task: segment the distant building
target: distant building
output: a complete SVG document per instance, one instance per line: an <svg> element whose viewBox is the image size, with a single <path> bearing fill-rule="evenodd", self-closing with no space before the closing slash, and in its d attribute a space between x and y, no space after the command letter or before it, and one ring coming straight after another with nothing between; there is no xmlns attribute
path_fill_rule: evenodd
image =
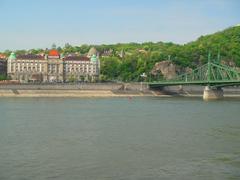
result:
<svg viewBox="0 0 240 180"><path fill-rule="evenodd" d="M5 55L1 54L0 55L0 75L7 75L7 59Z"/></svg>
<svg viewBox="0 0 240 180"><path fill-rule="evenodd" d="M108 57L113 55L113 50L111 49L107 50L105 50L101 53L101 57Z"/></svg>
<svg viewBox="0 0 240 180"><path fill-rule="evenodd" d="M12 52L8 59L8 64L7 73L9 77L14 80L18 80L21 82L58 82L81 81L92 81L98 78L100 70L100 62L97 56L93 55L90 57L83 56L71 55L64 56L59 54L58 50L52 50L46 55L34 55L30 54L26 55L16 55Z"/></svg>
<svg viewBox="0 0 240 180"><path fill-rule="evenodd" d="M88 58L89 56L89 58L93 56L93 55L98 56L98 52L95 47L92 47L89 51L87 55Z"/></svg>
<svg viewBox="0 0 240 180"><path fill-rule="evenodd" d="M126 57L125 56L125 50L124 52L123 48L119 54L119 57L122 58Z"/></svg>
<svg viewBox="0 0 240 180"><path fill-rule="evenodd" d="M0 59L6 59L6 56L5 55L0 53Z"/></svg>

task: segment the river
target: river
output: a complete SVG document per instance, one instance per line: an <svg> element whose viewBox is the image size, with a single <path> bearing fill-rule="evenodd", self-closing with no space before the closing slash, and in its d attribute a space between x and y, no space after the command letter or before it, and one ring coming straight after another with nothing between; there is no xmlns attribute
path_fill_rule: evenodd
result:
<svg viewBox="0 0 240 180"><path fill-rule="evenodd" d="M203 180L240 179L240 100L226 100L205 102L200 98L167 98L139 97L137 98L0 98L0 180L40 180L47 179L70 180L154 180L158 179Z"/></svg>

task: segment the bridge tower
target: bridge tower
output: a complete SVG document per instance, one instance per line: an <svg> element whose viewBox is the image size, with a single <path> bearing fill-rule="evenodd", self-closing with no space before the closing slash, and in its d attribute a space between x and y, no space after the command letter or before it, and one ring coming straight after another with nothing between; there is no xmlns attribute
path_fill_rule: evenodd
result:
<svg viewBox="0 0 240 180"><path fill-rule="evenodd" d="M221 87L217 88L215 87L205 86L203 94L203 99L206 100L213 100L222 99L224 96L223 89Z"/></svg>
<svg viewBox="0 0 240 180"><path fill-rule="evenodd" d="M213 100L222 99L224 96L223 89L220 87L215 87L210 85L212 73L211 72L211 53L209 52L208 56L207 73L207 82L208 82L207 86L205 86L203 93L203 99L206 100ZM220 61L220 55L218 52L218 57L217 61Z"/></svg>

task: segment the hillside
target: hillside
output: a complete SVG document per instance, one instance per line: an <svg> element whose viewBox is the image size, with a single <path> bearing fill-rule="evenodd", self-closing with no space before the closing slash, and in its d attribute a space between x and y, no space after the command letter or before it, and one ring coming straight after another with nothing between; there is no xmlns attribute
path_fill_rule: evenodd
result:
<svg viewBox="0 0 240 180"><path fill-rule="evenodd" d="M199 39L195 41L187 44L182 48L184 49L190 53L191 60L188 62L195 61L196 61L200 63L203 62L201 61L206 62L206 54L205 57L201 57L209 51L216 57L218 53L218 51L220 51L221 57L222 60L226 61L230 61L234 62L237 66L240 66L240 26L235 26L216 33L198 38Z"/></svg>
<svg viewBox="0 0 240 180"><path fill-rule="evenodd" d="M101 79L105 80L138 81L141 80L140 75L145 72L150 78L150 73L156 63L161 61L168 60L172 61L172 63L184 68L188 67L193 68L207 62L207 55L210 50L213 58L217 58L218 51L221 55L221 59L225 62L236 66L240 66L240 26L235 26L213 34L199 37L196 41L190 42L184 45L180 45L172 43L157 42L157 43L150 42L142 43L123 43L108 45L92 45L72 46L68 43L63 47L57 47L53 45L60 53L66 54L71 53L86 54L92 46L94 46L98 51L101 58ZM46 52L46 50L40 49L32 49L27 51L23 50L16 51L17 54L23 54L28 53L37 54ZM10 51L5 51L5 55L9 55Z"/></svg>
<svg viewBox="0 0 240 180"><path fill-rule="evenodd" d="M155 43L151 43L135 44L131 43L127 44L121 44L105 46L105 48L112 48L115 53L112 57L102 57L102 73L106 79L113 78L124 80L140 80L140 74L144 73L148 74L148 77L152 76L150 73L156 63L166 60L170 60L174 64L178 65L180 67L177 69L185 69L194 68L198 66L207 62L208 51L212 53L212 58L216 59L220 51L221 60L230 65L236 66L240 66L240 27L236 26L224 30L210 35L202 36L195 41L188 43L184 45L179 45L171 43L165 43L161 42ZM125 54L124 58L119 58L118 54L122 50L124 50ZM99 50L103 46L98 46Z"/></svg>

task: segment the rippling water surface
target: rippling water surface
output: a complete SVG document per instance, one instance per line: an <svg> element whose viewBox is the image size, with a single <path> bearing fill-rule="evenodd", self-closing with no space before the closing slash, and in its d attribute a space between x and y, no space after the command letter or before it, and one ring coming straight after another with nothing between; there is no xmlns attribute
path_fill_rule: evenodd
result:
<svg viewBox="0 0 240 180"><path fill-rule="evenodd" d="M229 100L210 102L204 102L200 99L170 98L91 98L82 99L64 98L0 98L0 180L40 180L47 179L70 180L103 180L107 179L122 180L142 180L171 179L197 180L214 179L218 180L225 179L240 179L240 100Z"/></svg>

